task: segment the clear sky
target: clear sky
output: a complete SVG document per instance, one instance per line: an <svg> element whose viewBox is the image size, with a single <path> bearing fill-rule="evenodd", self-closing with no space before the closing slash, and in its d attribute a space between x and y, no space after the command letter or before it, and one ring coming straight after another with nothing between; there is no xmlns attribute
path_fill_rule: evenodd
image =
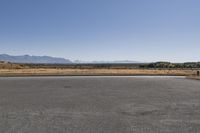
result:
<svg viewBox="0 0 200 133"><path fill-rule="evenodd" d="M14 55L21 55L25 54L36 55L46 55L58 57L62 57L74 60L84 60L88 61L97 60L125 60L144 61L148 62L155 61L169 61L173 62L196 61L200 61L200 0L0 0L0 53L4 53Z"/></svg>

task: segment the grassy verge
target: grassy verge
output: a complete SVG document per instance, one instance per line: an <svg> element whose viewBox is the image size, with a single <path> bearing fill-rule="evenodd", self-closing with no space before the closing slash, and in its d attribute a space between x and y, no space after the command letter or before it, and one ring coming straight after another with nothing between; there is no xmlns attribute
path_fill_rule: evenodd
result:
<svg viewBox="0 0 200 133"><path fill-rule="evenodd" d="M200 80L200 76L196 76L192 75L194 76L187 76L188 79L191 79Z"/></svg>
<svg viewBox="0 0 200 133"><path fill-rule="evenodd" d="M106 75L111 76L116 75L153 75L151 76L158 75L164 75L183 76L188 76L193 74L197 72L194 70L179 70L181 69L175 70L177 69L172 70L168 70L150 69L81 69L67 68L63 69L55 68L31 68L29 69L0 69L0 76L42 76L40 75L46 76L55 75L53 76L72 75L78 75L82 76L87 75L94 75L94 76L98 75L102 75L102 76Z"/></svg>

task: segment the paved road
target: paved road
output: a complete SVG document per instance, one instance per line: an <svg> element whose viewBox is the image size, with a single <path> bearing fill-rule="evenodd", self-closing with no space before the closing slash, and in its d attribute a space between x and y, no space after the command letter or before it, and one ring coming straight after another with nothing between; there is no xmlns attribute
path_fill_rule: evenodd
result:
<svg viewBox="0 0 200 133"><path fill-rule="evenodd" d="M181 78L176 77L172 78L168 77L163 78L159 77L76 77L31 77L27 78L0 78L0 133L200 133L200 81Z"/></svg>

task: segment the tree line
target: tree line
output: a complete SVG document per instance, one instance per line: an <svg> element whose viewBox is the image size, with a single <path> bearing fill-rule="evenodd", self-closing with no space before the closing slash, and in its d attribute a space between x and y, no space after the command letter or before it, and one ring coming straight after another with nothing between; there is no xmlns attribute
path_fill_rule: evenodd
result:
<svg viewBox="0 0 200 133"><path fill-rule="evenodd" d="M140 65L140 68L200 68L200 62L193 62L179 63L162 62L156 62L154 63L144 64Z"/></svg>

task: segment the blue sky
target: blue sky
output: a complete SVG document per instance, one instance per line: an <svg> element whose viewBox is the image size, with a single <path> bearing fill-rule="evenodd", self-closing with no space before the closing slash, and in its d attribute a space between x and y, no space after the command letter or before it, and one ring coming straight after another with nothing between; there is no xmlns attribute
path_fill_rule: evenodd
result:
<svg viewBox="0 0 200 133"><path fill-rule="evenodd" d="M21 55L25 54L36 55L46 55L58 57L62 57L74 60L84 60L88 61L97 60L130 60L151 62L152 61L169 61L173 62L196 61L200 61L200 0L0 0L0 53L5 53L13 55Z"/></svg>

